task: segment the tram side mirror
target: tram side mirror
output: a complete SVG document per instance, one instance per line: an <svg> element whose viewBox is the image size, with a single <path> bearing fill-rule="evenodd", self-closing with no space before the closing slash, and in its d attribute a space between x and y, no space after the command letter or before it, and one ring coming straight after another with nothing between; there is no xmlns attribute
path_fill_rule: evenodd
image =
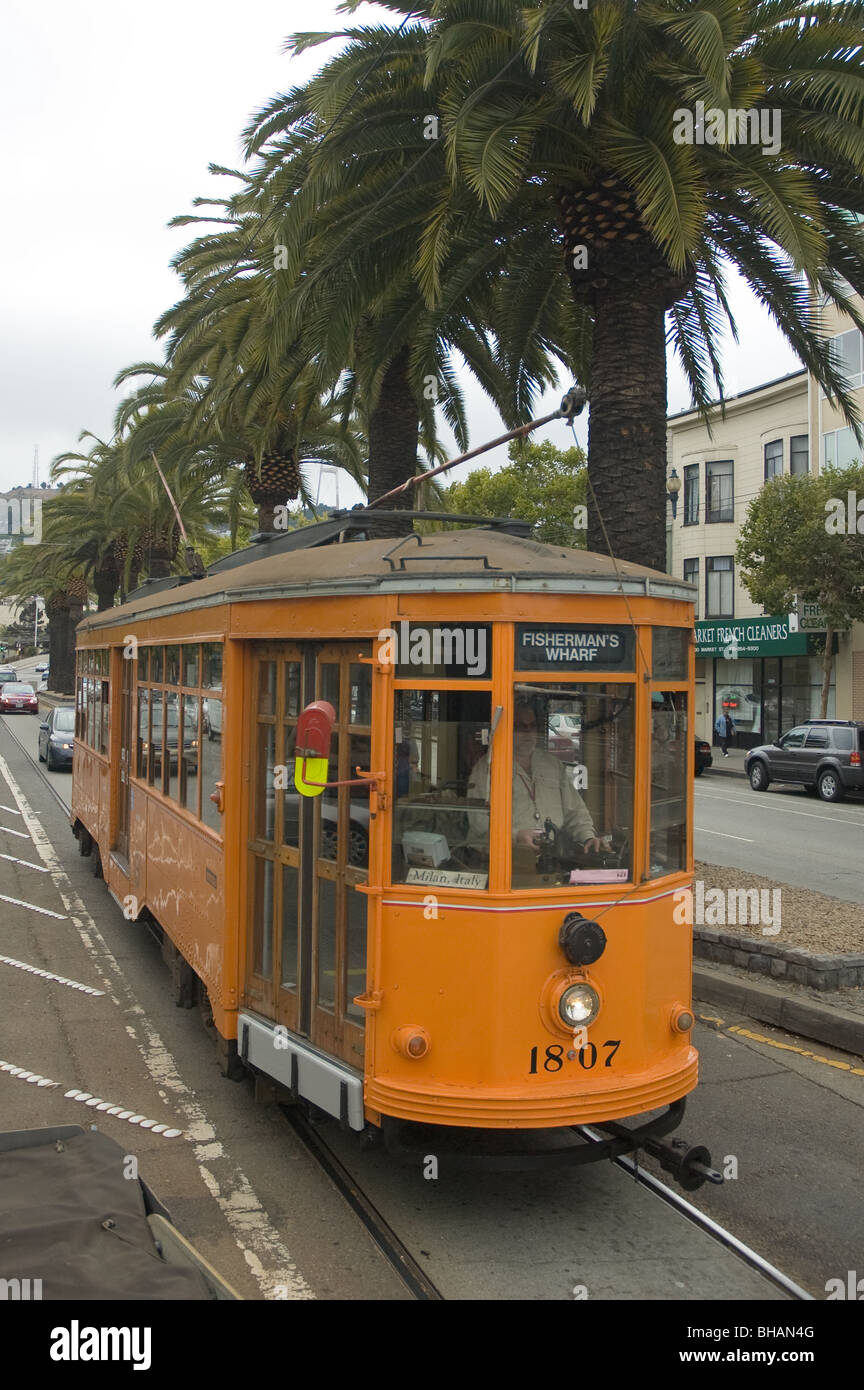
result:
<svg viewBox="0 0 864 1390"><path fill-rule="evenodd" d="M328 780L329 756L333 726L336 716L335 708L328 701L314 701L305 707L298 720L295 750L294 775L295 788L303 797L319 796Z"/></svg>

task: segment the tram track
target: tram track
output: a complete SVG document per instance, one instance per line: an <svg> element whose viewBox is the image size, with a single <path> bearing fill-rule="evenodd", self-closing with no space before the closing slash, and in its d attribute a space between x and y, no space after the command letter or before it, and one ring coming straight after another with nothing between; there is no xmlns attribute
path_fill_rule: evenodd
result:
<svg viewBox="0 0 864 1390"><path fill-rule="evenodd" d="M279 1106L293 1132L322 1169L336 1189L359 1218L384 1257L399 1276L416 1301L444 1301L444 1296L413 1257L391 1226L334 1152L317 1133L314 1125L294 1106Z"/></svg>
<svg viewBox="0 0 864 1390"><path fill-rule="evenodd" d="M39 762L18 738L11 725L8 718L3 718L3 725L19 749L29 761L41 780L61 807L64 813L68 816L70 807L68 802L63 798Z"/></svg>

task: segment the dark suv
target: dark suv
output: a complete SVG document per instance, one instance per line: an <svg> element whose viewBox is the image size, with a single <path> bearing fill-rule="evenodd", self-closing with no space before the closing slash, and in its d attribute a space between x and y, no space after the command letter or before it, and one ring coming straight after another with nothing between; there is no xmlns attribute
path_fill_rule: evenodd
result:
<svg viewBox="0 0 864 1390"><path fill-rule="evenodd" d="M803 784L806 791L828 801L841 801L848 791L864 791L864 723L838 720L811 720L790 730L775 743L750 749L745 759L745 769L754 790L763 792L772 781Z"/></svg>

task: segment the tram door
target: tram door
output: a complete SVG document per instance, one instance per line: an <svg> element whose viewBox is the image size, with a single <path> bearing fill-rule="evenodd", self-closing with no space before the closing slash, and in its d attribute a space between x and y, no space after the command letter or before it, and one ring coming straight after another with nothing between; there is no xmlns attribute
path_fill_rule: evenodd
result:
<svg viewBox="0 0 864 1390"><path fill-rule="evenodd" d="M120 663L122 668L121 683L119 780L118 817L114 848L124 859L128 859L131 781L130 781L132 749L133 671L134 664L132 660L123 658Z"/></svg>
<svg viewBox="0 0 864 1390"><path fill-rule="evenodd" d="M354 890L368 879L369 790L350 786L328 788L317 798L301 798L294 788L294 753L298 719L304 705L313 699L329 700L336 712L328 781L354 779L356 767L369 770L371 730L371 666L358 659L372 655L370 644L270 644L255 644L253 746L250 810L250 907L246 995L249 1006L304 1037L323 1050L358 1067L362 1064L364 1013L352 1000L366 989L366 896Z"/></svg>

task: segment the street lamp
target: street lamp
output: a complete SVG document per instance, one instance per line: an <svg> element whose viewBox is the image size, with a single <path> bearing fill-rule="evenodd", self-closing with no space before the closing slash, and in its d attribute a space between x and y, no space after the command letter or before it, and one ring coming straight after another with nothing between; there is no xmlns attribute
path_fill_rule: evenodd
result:
<svg viewBox="0 0 864 1390"><path fill-rule="evenodd" d="M681 480L678 475L676 470L673 468L667 482L667 495L671 504L673 521L677 516L678 495L681 488Z"/></svg>

